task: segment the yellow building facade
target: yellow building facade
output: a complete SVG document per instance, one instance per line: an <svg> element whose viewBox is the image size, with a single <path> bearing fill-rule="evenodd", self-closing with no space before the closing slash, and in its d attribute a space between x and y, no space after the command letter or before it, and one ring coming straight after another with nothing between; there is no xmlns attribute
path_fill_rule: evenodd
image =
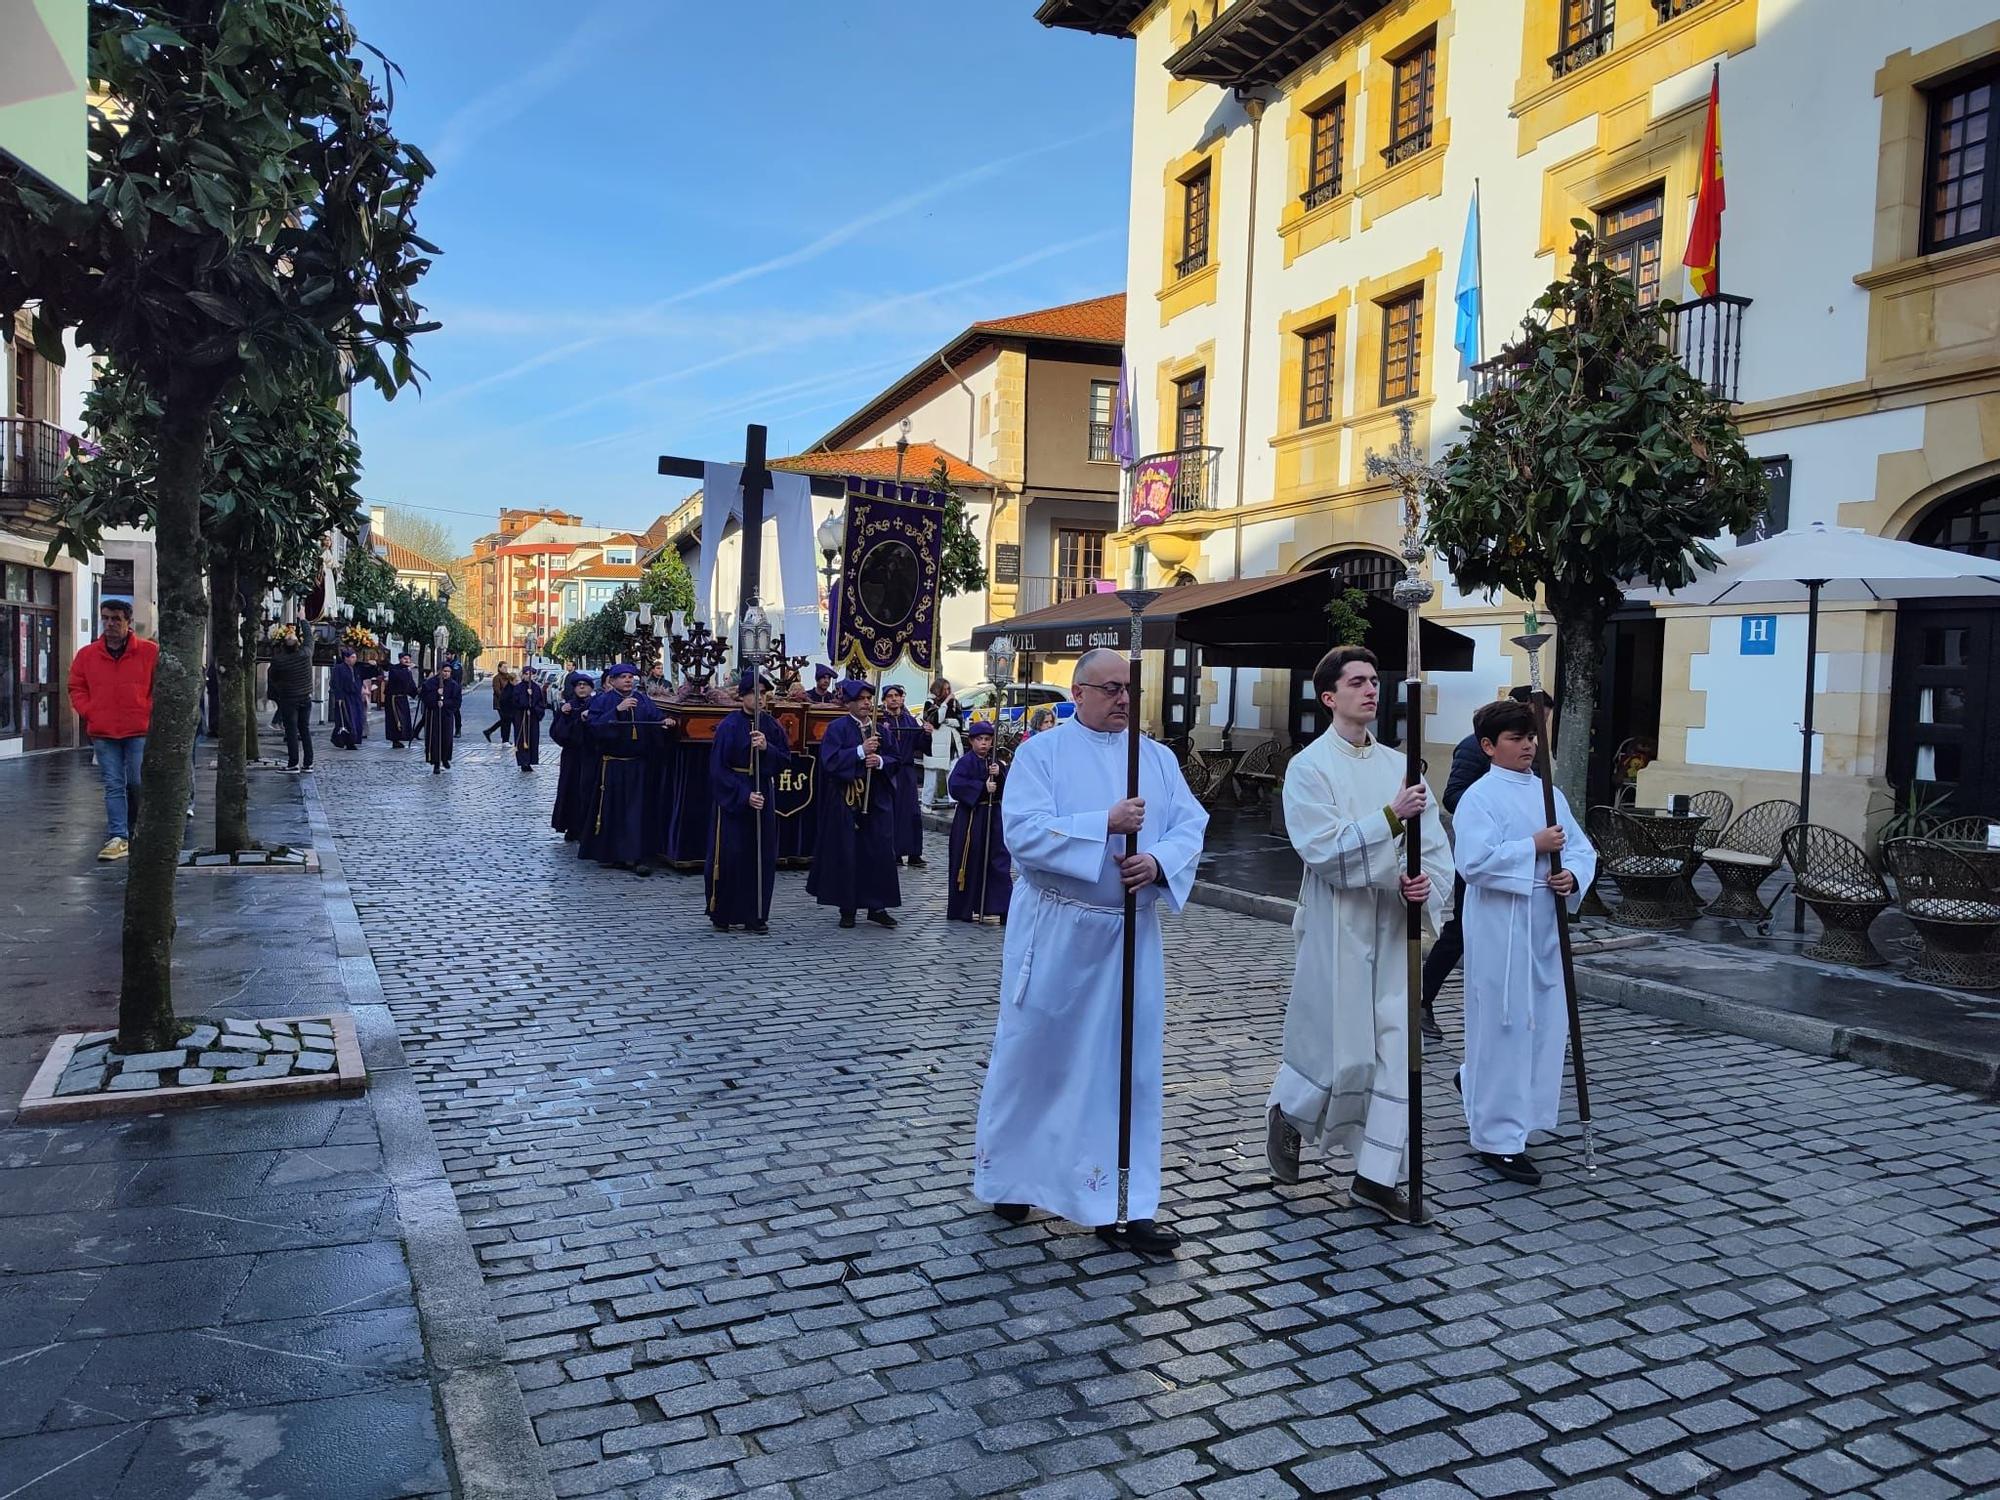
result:
<svg viewBox="0 0 2000 1500"><path fill-rule="evenodd" d="M1413 412L1419 446L1438 455L1455 439L1477 374L1453 346L1454 294L1475 181L1482 206L1482 353L1490 355L1565 260L1572 219L1586 220L1644 296L1685 303L1672 328L1691 368L1727 396L1773 487L1769 530L1818 520L2000 555L2000 35L1990 0L1883 5L1873 0L1176 0L1046 0L1043 22L1127 39L1135 49L1126 350L1137 381L1141 440L1202 453L1216 474L1213 498L1143 532L1156 581L1224 581L1331 566L1362 587L1387 588L1402 527L1395 495L1366 477L1365 457L1394 443L1397 409ZM1895 787L1951 794L1955 810L2000 816L2000 727L1983 705L2000 697L2000 612L1967 600L1825 611L1816 656L1815 819L1858 835L1887 816ZM1613 628L1593 745L1593 799L1721 787L1737 803L1797 794L1805 640L1800 611L1632 607ZM1434 675L1428 697L1431 764L1440 765L1477 706L1526 675L1516 648L1520 603L1467 596L1442 577L1430 613L1476 642L1472 672ZM1311 696L1291 672L1205 672L1196 740L1312 734ZM1683 267L1711 79L1720 77L1726 189L1721 298L1696 302ZM1112 539L1127 557L1139 530Z"/></svg>

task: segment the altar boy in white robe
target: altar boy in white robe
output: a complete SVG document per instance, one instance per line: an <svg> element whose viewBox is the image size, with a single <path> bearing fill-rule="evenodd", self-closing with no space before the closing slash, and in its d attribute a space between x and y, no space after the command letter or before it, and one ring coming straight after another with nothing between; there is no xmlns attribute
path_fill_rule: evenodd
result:
<svg viewBox="0 0 2000 1500"><path fill-rule="evenodd" d="M1127 798L1128 659L1102 647L1081 657L1072 679L1075 719L1023 741L1009 768L1003 824L1016 878L1004 943L999 1016L979 1108L975 1146L974 1194L1010 1222L1022 1222L1035 1204L1086 1227L1117 1247L1155 1256L1172 1254L1181 1237L1156 1219L1160 1185L1165 970L1158 904L1182 910L1194 881L1207 820L1169 750L1151 739L1140 740L1140 797ZM1137 892L1137 920L1130 1177L1126 1228L1116 1231L1121 1045L1123 897L1127 889ZM1138 853L1126 857L1124 833L1138 833Z"/></svg>
<svg viewBox="0 0 2000 1500"><path fill-rule="evenodd" d="M1282 1061L1267 1102L1267 1155L1276 1181L1296 1183L1302 1138L1355 1159L1351 1197L1399 1222L1410 1222L1412 1208L1402 1188L1409 1139L1407 903L1421 903L1434 933L1453 877L1451 851L1422 780L1405 784L1406 754L1380 744L1371 733L1381 693L1376 657L1364 647L1347 646L1328 652L1314 669L1314 691L1332 718L1328 729L1289 764L1283 786L1288 833L1305 868L1293 928L1296 946L1295 976L1286 1010ZM1421 816L1420 875L1405 874L1406 819Z"/></svg>
<svg viewBox="0 0 2000 1500"><path fill-rule="evenodd" d="M1554 898L1561 897L1573 912L1595 876L1597 856L1559 789L1555 794L1557 822L1549 825L1536 766L1538 739L1535 713L1525 703L1505 700L1484 705L1474 716L1474 731L1490 763L1489 772L1462 795L1454 819L1457 864L1465 882L1465 1054L1460 1083L1471 1143L1480 1161L1505 1178L1534 1186L1542 1177L1526 1150L1530 1131L1554 1129L1558 1121L1568 1026ZM1550 852L1561 852L1563 869L1550 874Z"/></svg>

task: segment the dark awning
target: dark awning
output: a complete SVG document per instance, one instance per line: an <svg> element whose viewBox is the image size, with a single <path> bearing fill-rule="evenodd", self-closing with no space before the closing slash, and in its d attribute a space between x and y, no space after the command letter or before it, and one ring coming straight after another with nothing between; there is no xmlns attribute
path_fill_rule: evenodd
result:
<svg viewBox="0 0 2000 1500"><path fill-rule="evenodd" d="M1202 646L1206 665L1311 669L1332 644L1325 608L1338 581L1329 571L1316 570L1217 583L1188 585L1163 591L1144 614L1142 643L1146 649L1163 649L1176 640ZM1071 656L1099 646L1122 648L1128 644L1129 615L1113 593L1086 595L1006 620L981 625L972 632L971 649L981 651L997 636L1008 636L1019 650ZM1366 612L1370 626L1365 641L1387 672L1401 673L1406 665L1407 616L1396 604L1369 596ZM1420 626L1425 670L1464 671L1472 669L1475 642L1458 632L1425 619Z"/></svg>

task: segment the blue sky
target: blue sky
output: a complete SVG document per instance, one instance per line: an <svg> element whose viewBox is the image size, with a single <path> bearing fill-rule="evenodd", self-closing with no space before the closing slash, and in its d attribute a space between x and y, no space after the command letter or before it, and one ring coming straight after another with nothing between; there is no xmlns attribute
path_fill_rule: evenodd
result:
<svg viewBox="0 0 2000 1500"><path fill-rule="evenodd" d="M1039 27L1032 0L812 0L711 4L685 0L348 0L359 33L398 62L397 127L440 167L420 204L419 226L444 252L420 290L444 328L417 346L429 383L390 402L356 393L368 499L424 507L465 542L491 527L500 506L557 506L597 524L643 527L688 488L654 472L660 452L723 458L740 453L745 421L766 422L775 454L798 450L970 322L1116 291L1123 283L1132 61L1130 44Z"/></svg>

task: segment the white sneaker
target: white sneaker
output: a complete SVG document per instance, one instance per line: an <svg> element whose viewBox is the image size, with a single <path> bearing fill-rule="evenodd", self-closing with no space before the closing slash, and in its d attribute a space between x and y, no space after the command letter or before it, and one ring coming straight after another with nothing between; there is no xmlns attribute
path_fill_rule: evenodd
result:
<svg viewBox="0 0 2000 1500"><path fill-rule="evenodd" d="M97 858L99 862L110 862L127 858L129 854L129 843L125 838L113 837L106 842L99 851Z"/></svg>

